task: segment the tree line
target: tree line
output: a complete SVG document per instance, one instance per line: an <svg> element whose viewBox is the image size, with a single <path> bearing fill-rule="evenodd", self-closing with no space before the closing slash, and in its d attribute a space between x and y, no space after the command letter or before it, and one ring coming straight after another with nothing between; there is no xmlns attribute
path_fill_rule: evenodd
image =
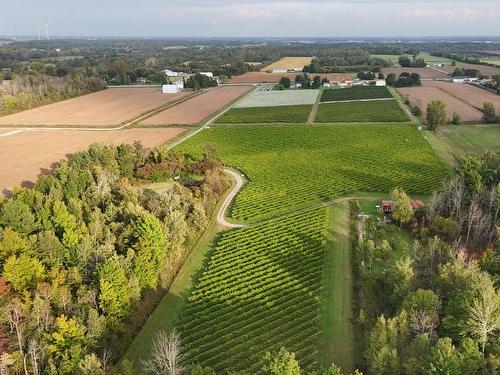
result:
<svg viewBox="0 0 500 375"><path fill-rule="evenodd" d="M15 189L12 198L0 201L0 359L1 374L97 374L106 370L127 346L165 292L189 253L190 247L206 228L217 201L227 186L221 165L215 157L213 148L208 147L199 160L159 147L148 153L138 144L117 146L93 145L86 151L75 154L70 162L61 161L51 176L40 176L33 189ZM163 182L161 189L147 188L151 182Z"/></svg>

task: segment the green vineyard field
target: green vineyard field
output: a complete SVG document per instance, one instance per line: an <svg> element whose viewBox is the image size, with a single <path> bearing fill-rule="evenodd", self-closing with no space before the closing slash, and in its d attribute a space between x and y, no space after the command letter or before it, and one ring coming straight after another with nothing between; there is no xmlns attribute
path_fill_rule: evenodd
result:
<svg viewBox="0 0 500 375"><path fill-rule="evenodd" d="M336 101L356 100L367 99L372 99L393 98L393 97L389 90L385 87L364 87L356 87L340 89L332 89L324 90L321 98L321 102Z"/></svg>
<svg viewBox="0 0 500 375"><path fill-rule="evenodd" d="M347 102L321 104L316 117L315 122L320 123L356 122L405 122L410 120L395 100L383 100L381 101L369 101Z"/></svg>
<svg viewBox="0 0 500 375"><path fill-rule="evenodd" d="M239 221L257 221L281 213L329 200L342 195L359 191L376 192L387 192L395 187L401 187L411 193L428 193L439 187L449 170L434 153L422 134L413 125L381 124L368 124L358 125L339 124L318 126L306 125L264 126L249 125L241 126L217 126L203 131L182 145L179 150L199 156L202 145L213 144L218 145L218 153L224 163L242 170L250 182L237 197L230 216Z"/></svg>
<svg viewBox="0 0 500 375"><path fill-rule="evenodd" d="M185 357L192 363L209 366L220 373L257 373L262 367L262 358L266 351L273 350L283 346L295 353L303 368L310 369L318 366L317 357L320 311L320 299L325 251L326 209L318 209L252 227L224 233L212 253L205 269L198 280L182 314L183 318L178 326L183 340Z"/></svg>
<svg viewBox="0 0 500 375"><path fill-rule="evenodd" d="M305 123L307 120L312 107L311 105L297 105L293 106L262 107L244 108L234 108L216 120L217 123L233 123L238 124L261 123Z"/></svg>

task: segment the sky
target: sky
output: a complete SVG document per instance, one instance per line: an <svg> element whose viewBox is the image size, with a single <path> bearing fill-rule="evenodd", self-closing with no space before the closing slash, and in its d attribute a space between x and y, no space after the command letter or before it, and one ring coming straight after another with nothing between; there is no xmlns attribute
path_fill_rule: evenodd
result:
<svg viewBox="0 0 500 375"><path fill-rule="evenodd" d="M309 1L293 0L280 1L246 0L56 0L0 0L0 36L11 35L36 35L38 22L49 23L50 35L69 36L208 37L325 37L450 36L500 36L500 0L358 0Z"/></svg>

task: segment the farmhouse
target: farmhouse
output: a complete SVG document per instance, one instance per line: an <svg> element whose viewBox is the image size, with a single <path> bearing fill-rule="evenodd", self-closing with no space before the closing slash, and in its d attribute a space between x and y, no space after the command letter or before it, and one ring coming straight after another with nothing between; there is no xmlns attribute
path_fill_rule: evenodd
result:
<svg viewBox="0 0 500 375"><path fill-rule="evenodd" d="M380 207L384 213L385 214L392 214L394 202L388 200L384 200L383 202L382 200L382 204ZM423 201L419 200L413 200L409 203L414 211L415 211L423 207L424 205Z"/></svg>
<svg viewBox="0 0 500 375"><path fill-rule="evenodd" d="M169 69L165 69L164 72L167 77L187 77L191 76L187 73L183 72L176 72Z"/></svg>
<svg viewBox="0 0 500 375"><path fill-rule="evenodd" d="M383 79L378 79L373 82L375 82L375 86L377 86L381 87L386 86L386 81Z"/></svg>

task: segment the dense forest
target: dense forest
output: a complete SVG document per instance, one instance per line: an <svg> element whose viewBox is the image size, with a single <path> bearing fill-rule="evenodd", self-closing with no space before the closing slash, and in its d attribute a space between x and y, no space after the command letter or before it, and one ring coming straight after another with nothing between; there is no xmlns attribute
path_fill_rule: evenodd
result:
<svg viewBox="0 0 500 375"><path fill-rule="evenodd" d="M227 186L220 163L215 159L213 148L208 147L199 161L160 147L147 154L139 143L115 147L94 145L84 152L77 153L70 162L62 161L51 176L40 176L33 189L17 189L11 199L0 200L0 342L2 374L100 374L116 360L148 316L155 304L163 295L194 244L207 225L217 201Z"/></svg>

